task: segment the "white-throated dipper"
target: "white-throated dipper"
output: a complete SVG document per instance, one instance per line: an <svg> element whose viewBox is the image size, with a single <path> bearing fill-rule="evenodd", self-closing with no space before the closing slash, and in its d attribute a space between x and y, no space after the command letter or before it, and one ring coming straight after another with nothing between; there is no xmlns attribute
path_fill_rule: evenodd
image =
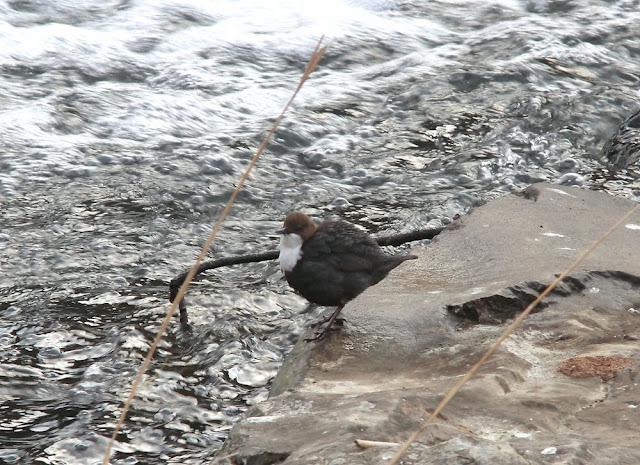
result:
<svg viewBox="0 0 640 465"><path fill-rule="evenodd" d="M366 289L382 280L393 269L406 260L418 258L414 255L386 255L376 241L367 234L349 223L342 221L325 221L316 225L310 217L300 212L291 212L285 219L280 245L279 264L290 286L309 301L319 305L337 307L328 319L326 327L309 340L318 340L324 337L346 303L354 298Z"/></svg>

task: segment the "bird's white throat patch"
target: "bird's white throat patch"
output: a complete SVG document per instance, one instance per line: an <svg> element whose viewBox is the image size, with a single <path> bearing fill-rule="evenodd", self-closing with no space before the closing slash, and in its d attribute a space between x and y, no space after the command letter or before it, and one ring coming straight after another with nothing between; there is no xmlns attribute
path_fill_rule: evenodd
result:
<svg viewBox="0 0 640 465"><path fill-rule="evenodd" d="M302 255L301 247L302 248L303 241L300 235L293 233L289 234L285 234L281 236L279 260L280 266L283 272L291 272Z"/></svg>

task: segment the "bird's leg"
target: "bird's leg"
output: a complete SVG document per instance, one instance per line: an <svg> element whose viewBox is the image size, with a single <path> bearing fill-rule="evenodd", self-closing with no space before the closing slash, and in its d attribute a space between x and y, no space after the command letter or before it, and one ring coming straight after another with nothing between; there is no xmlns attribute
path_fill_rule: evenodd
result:
<svg viewBox="0 0 640 465"><path fill-rule="evenodd" d="M318 341L324 338L328 333L331 327L336 320L337 317L342 310L345 304L340 304L336 309L331 315L327 321L326 325L321 331L317 331L312 338L306 338L305 341Z"/></svg>
<svg viewBox="0 0 640 465"><path fill-rule="evenodd" d="M322 324L327 323L331 317L331 315L328 315L330 316L320 318L318 321L314 322L309 325L311 327L315 327ZM309 303L307 307L302 311L301 310L300 314L304 314L309 313L318 306L314 303ZM334 322L336 324L342 325L344 321L345 320L341 318L337 318Z"/></svg>
<svg viewBox="0 0 640 465"><path fill-rule="evenodd" d="M322 318L315 322L314 322L309 325L310 327L314 327L327 323L333 317L333 313L330 315ZM341 326L342 326L344 322L344 318L335 318L333 323L337 324Z"/></svg>

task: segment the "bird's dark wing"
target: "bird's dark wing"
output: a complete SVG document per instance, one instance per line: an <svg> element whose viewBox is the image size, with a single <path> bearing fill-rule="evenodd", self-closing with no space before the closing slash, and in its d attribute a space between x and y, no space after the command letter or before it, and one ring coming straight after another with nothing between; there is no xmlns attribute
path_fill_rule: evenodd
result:
<svg viewBox="0 0 640 465"><path fill-rule="evenodd" d="M378 244L365 232L346 222L340 221L328 221L320 224L315 234L305 242L302 250L305 260L330 263L338 270L347 272L370 271L379 264L379 260L385 257Z"/></svg>

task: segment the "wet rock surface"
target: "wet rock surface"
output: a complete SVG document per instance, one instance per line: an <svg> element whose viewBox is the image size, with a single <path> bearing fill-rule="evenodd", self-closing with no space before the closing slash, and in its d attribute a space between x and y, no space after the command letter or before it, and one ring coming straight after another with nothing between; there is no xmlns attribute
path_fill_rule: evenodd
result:
<svg viewBox="0 0 640 465"><path fill-rule="evenodd" d="M299 342L282 367L272 387L270 398L252 408L232 431L219 456L233 454L236 464L357 464L382 463L394 454L395 447L358 449L354 439L400 442L417 429L449 388L475 363L515 314L605 230L634 205L629 201L581 189L540 184L537 200L511 195L492 201L459 220L429 245L412 250L421 258L398 268L383 282L367 290L344 309L345 326L320 344ZM404 464L584 464L640 464L637 434L640 429L640 225L638 214L621 227L557 289L446 407L441 418L421 436L403 459Z"/></svg>

